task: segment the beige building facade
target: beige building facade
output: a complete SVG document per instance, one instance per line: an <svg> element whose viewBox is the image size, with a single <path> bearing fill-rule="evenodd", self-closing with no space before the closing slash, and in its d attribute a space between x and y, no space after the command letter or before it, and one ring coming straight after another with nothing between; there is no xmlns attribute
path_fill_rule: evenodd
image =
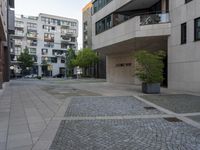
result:
<svg viewBox="0 0 200 150"><path fill-rule="evenodd" d="M198 8L200 8L199 0L124 0L93 0L92 31L93 49L100 53L106 55L107 62L106 67L107 71L107 82L138 84L140 83L135 75L135 68L136 64L134 58L134 52L141 50L146 50L151 51L164 50L168 55L168 60L164 60L165 66L163 71L163 75L165 78L163 85L171 89L174 89L200 92L200 67L199 62L200 60L199 55L200 51L199 49L200 43L198 40L194 40L194 35L199 36L198 33L193 33L199 31L198 25L198 21L196 21L196 29L194 29L195 19L200 17L200 10L198 13ZM184 39L185 35L187 38L187 42L181 45L181 39ZM186 35L184 33L185 26L181 25L185 22L187 22Z"/></svg>

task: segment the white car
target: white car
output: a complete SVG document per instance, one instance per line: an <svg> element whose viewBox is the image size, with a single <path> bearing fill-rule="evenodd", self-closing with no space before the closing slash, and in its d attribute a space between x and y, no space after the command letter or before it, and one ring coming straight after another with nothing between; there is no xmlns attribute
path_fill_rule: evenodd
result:
<svg viewBox="0 0 200 150"><path fill-rule="evenodd" d="M31 75L26 75L25 78L37 78L38 75L36 74L29 74Z"/></svg>

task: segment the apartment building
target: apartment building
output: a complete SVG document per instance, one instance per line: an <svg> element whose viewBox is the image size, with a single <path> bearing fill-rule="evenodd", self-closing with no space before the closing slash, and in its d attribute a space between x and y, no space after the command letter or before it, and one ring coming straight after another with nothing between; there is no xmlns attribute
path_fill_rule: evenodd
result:
<svg viewBox="0 0 200 150"><path fill-rule="evenodd" d="M92 50L92 9L93 5L92 2L89 2L82 10L83 29L83 48L91 48ZM106 59L105 55L100 55L102 54L98 53L100 59L98 63L94 66L90 67L88 70L88 75L98 78L106 78Z"/></svg>
<svg viewBox="0 0 200 150"><path fill-rule="evenodd" d="M26 48L28 48L29 52L32 56L35 63L33 68L31 68L31 72L40 76L52 76L60 73L64 74L66 57L65 55L70 48L76 51L78 47L77 39L78 35L78 20L74 19L45 14L40 13L37 17L28 16L26 17L22 15L21 17L16 17L15 26L15 35L13 35L15 43L15 49L12 54L12 62L15 67L15 72L18 73L20 72L20 65L17 59L22 51Z"/></svg>
<svg viewBox="0 0 200 150"><path fill-rule="evenodd" d="M2 88L3 82L8 82L9 80L9 60L10 42L10 34L14 32L14 0L0 0L0 37L0 89Z"/></svg>
<svg viewBox="0 0 200 150"><path fill-rule="evenodd" d="M196 92L200 92L200 41L199 43L200 35L200 1L198 0L119 0L93 0L92 31L92 41L93 43L92 48L98 52L106 55L107 82L110 82L136 84L140 83L135 75L135 67L137 64L134 58L134 53L139 50L155 51L162 50L166 51L168 58L165 62L164 74L165 80L163 84L164 85L171 89L183 90Z"/></svg>

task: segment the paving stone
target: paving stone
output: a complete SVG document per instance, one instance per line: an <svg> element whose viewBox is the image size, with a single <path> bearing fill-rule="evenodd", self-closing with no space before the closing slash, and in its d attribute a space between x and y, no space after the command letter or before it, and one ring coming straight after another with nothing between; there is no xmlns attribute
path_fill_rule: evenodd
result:
<svg viewBox="0 0 200 150"><path fill-rule="evenodd" d="M66 121L62 121L54 139L50 148L50 150L145 150L143 149L152 150L200 150L200 130L189 125L183 122L169 122L166 120L161 118L159 119L147 119L113 120L86 120Z"/></svg>
<svg viewBox="0 0 200 150"><path fill-rule="evenodd" d="M170 95L147 95L143 96L143 98L158 105L162 107L170 110L176 113L189 113L200 112L200 96L197 96L185 94L172 94Z"/></svg>
<svg viewBox="0 0 200 150"><path fill-rule="evenodd" d="M85 117L90 116L94 117L95 116L113 116L132 115L145 115L160 114L164 114L164 113L159 111L156 109L146 109L143 107L148 107L148 105L140 101L133 97L125 96L118 96L116 97L81 97L73 98L70 103L65 114L67 117L71 116L75 117L76 116L80 116Z"/></svg>
<svg viewBox="0 0 200 150"><path fill-rule="evenodd" d="M200 123L200 115L196 115L198 116L191 116L187 117L195 121Z"/></svg>

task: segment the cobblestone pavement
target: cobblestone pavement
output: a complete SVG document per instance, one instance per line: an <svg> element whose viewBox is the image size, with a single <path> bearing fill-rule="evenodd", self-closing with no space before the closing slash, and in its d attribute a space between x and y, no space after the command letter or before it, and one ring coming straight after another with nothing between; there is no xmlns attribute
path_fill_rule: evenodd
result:
<svg viewBox="0 0 200 150"><path fill-rule="evenodd" d="M54 140L49 150L145 150L200 150L200 130L189 125L183 122L169 122L164 119L134 119L130 120L86 120L66 121L62 121L59 128Z"/></svg>
<svg viewBox="0 0 200 150"><path fill-rule="evenodd" d="M113 85L93 80L91 84L89 80L83 80L83 84L81 80L73 81L62 80L58 82L53 79L49 80L23 80L11 81L9 86L1 93L0 98L0 150L71 150L126 150L200 150L200 127L199 118L200 114L198 97L190 95L186 95L184 100L180 102L179 95L173 99L170 96L163 100L166 104L158 106L156 102L157 98L151 98L154 100L146 100L137 96L141 94L140 87L131 85ZM176 111L172 112L170 107L176 107ZM176 91L168 94L177 94ZM185 107L184 103L190 105ZM177 107L180 103L181 107ZM183 111L181 108L183 105Z"/></svg>
<svg viewBox="0 0 200 150"><path fill-rule="evenodd" d="M148 96L150 95L143 96L143 98L160 106L170 110L177 113L189 113L200 112L200 96L197 96L185 94L173 94L169 95L154 95Z"/></svg>
<svg viewBox="0 0 200 150"><path fill-rule="evenodd" d="M73 98L71 102L68 107L67 112L66 110L65 116L71 116L76 117L80 116L85 117L106 116L114 116L133 115L147 115L160 114L164 114L163 112L159 111L156 109L140 101L133 97L129 96L108 97L101 97L103 96L99 97L91 97Z"/></svg>

